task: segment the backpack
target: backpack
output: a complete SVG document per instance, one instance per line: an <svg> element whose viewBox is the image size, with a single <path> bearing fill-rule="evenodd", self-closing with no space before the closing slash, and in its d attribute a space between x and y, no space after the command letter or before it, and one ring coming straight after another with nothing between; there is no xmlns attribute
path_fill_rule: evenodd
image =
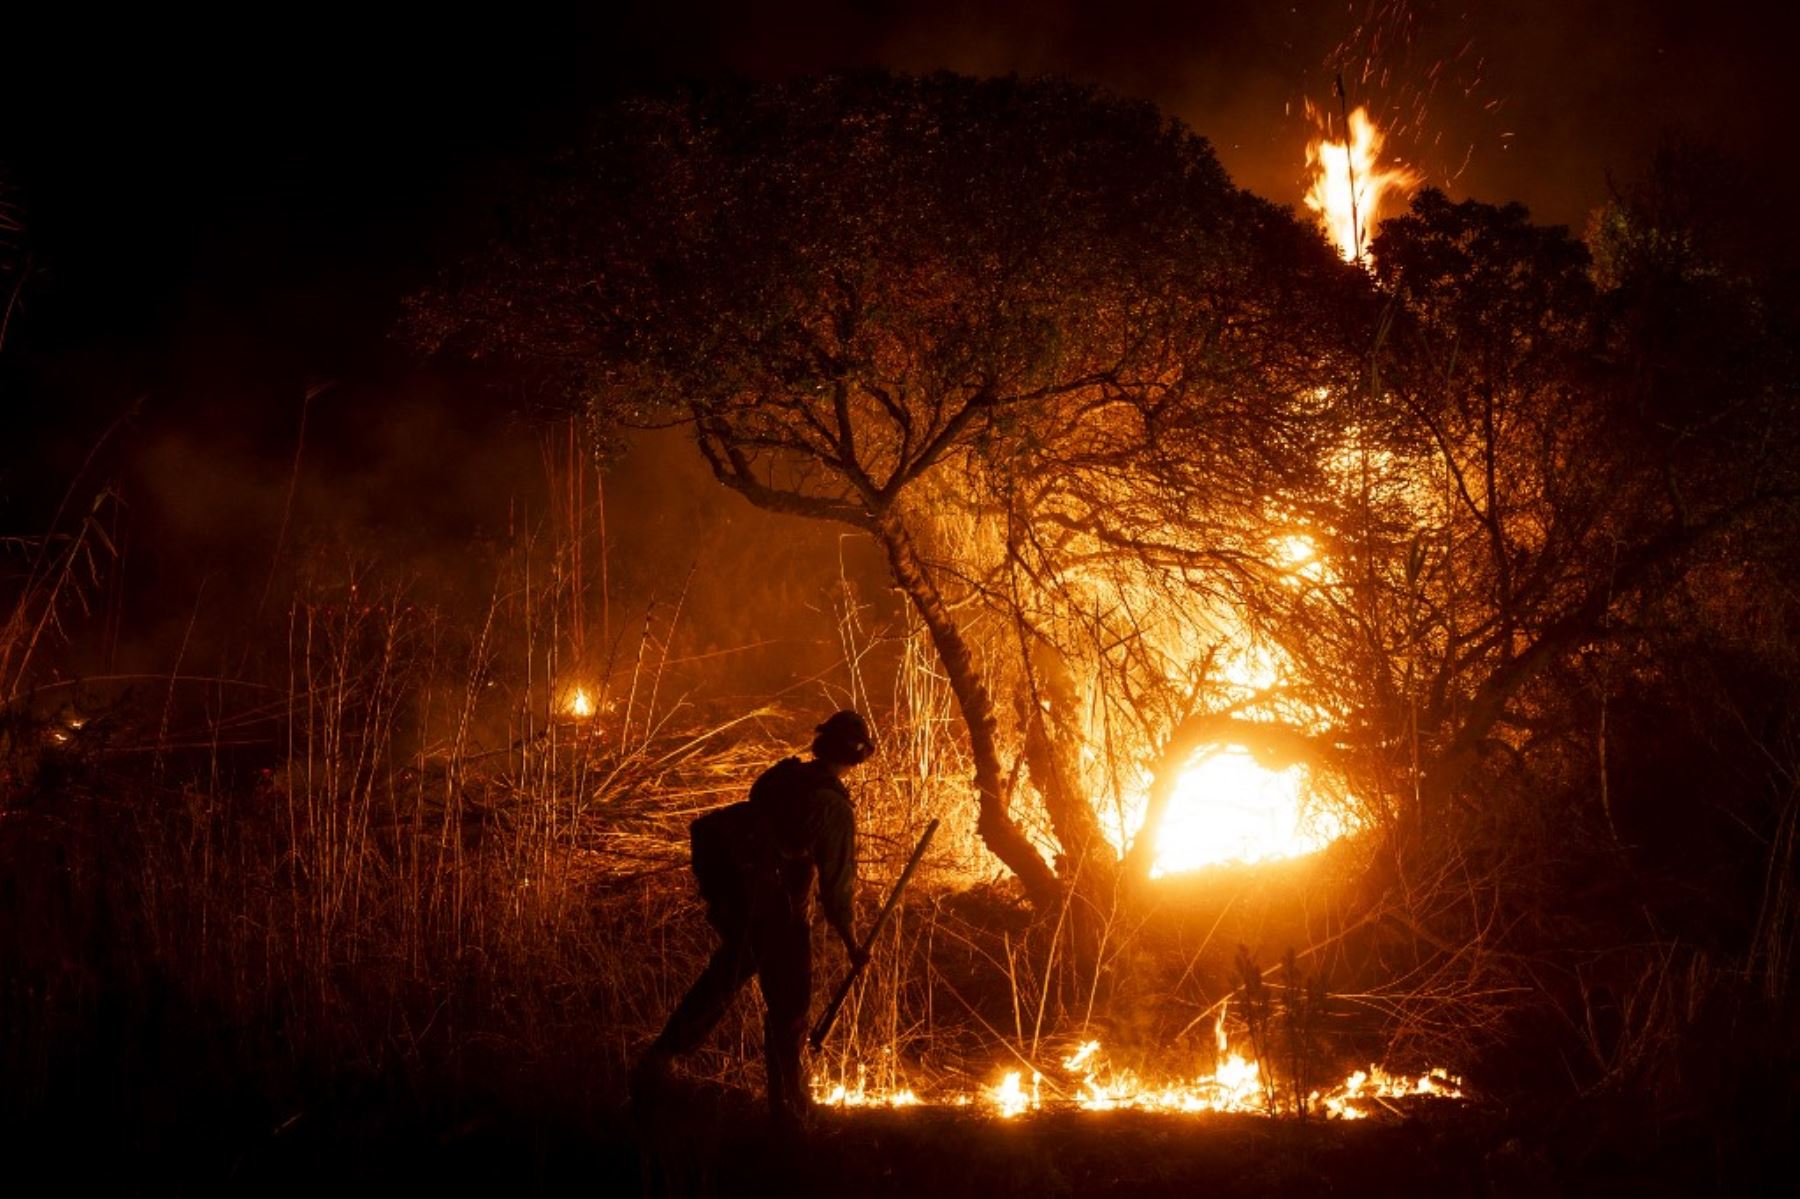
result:
<svg viewBox="0 0 1800 1199"><path fill-rule="evenodd" d="M752 786L749 799L707 812L690 823L691 863L702 897L712 911L729 911L749 906L752 887L761 884L775 886L801 905L812 876L804 813L809 797L823 785L843 791L840 783L813 765L788 757L762 773ZM803 839L795 844L783 843L798 835Z"/></svg>
<svg viewBox="0 0 1800 1199"><path fill-rule="evenodd" d="M760 814L748 801L728 805L703 814L690 823L691 865L702 897L710 908L731 907L742 901L747 889L748 875L771 855Z"/></svg>

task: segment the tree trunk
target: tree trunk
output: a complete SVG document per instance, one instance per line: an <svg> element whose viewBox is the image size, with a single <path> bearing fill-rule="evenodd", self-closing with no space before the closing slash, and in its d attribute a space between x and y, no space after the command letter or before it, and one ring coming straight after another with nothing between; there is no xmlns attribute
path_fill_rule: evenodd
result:
<svg viewBox="0 0 1800 1199"><path fill-rule="evenodd" d="M1011 818L998 747L992 698L976 667L972 651L918 553L916 546L902 519L890 512L878 518L876 533L886 551L896 584L905 592L926 625L968 729L978 795L978 832L987 848L1019 878L1035 908L1042 912L1053 911L1062 894L1054 873Z"/></svg>
<svg viewBox="0 0 1800 1199"><path fill-rule="evenodd" d="M1077 695L1065 661L1056 649L1040 642L1031 649L1032 686L1022 697L1021 723L1026 732L1025 755L1032 782L1042 796L1068 865L1058 872L1066 879L1080 879L1085 891L1110 880L1114 865L1090 797L1082 785Z"/></svg>
<svg viewBox="0 0 1800 1199"><path fill-rule="evenodd" d="M1019 689L1020 722L1025 732L1025 759L1032 783L1041 796L1062 852L1056 870L1066 889L1071 969L1062 976L1070 991L1064 1000L1079 1005L1082 993L1095 985L1108 922L1116 914L1118 869L1082 778L1077 694L1065 662L1055 648L1040 642L1031 649L1030 680Z"/></svg>

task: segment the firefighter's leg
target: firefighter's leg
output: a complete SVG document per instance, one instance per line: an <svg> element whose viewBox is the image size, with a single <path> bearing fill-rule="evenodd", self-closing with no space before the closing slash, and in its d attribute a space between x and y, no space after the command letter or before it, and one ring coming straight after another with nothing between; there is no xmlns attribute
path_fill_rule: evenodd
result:
<svg viewBox="0 0 1800 1199"><path fill-rule="evenodd" d="M755 970L755 956L747 916L714 910L708 914L723 939L703 971L682 998L649 1051L649 1055L663 1059L686 1053L699 1046L722 1018L733 998Z"/></svg>
<svg viewBox="0 0 1800 1199"><path fill-rule="evenodd" d="M765 1050L769 1108L777 1122L784 1125L798 1125L811 1106L806 1080L802 1073L801 1052L811 996L811 949L809 924L784 909L766 921L759 920L753 932L759 980L765 1002Z"/></svg>

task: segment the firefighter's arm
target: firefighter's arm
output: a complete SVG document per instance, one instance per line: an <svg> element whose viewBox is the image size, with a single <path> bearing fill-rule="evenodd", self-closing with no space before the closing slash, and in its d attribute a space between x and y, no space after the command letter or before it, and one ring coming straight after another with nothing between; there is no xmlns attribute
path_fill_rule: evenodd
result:
<svg viewBox="0 0 1800 1199"><path fill-rule="evenodd" d="M832 795L826 809L829 814L822 829L816 857L819 873L820 904L827 921L838 934L853 961L860 961L863 952L856 939L854 924L855 834L854 817L848 803L839 796Z"/></svg>

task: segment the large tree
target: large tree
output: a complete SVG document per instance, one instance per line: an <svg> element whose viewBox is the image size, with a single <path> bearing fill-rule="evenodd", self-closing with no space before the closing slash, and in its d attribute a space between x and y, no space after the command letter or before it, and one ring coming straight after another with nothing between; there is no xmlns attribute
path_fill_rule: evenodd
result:
<svg viewBox="0 0 1800 1199"><path fill-rule="evenodd" d="M1034 692L1014 729L1069 869L1095 869L1104 859L1090 800L1072 774L1075 736L1053 699L1070 691L1055 661L1057 642L1027 617L1055 612L997 584L994 563L1037 565L1031 587L1052 593L1067 556L1044 559L1044 520L1056 519L1079 547L1154 552L1108 536L1160 508L1220 527L1259 516L1270 499L1252 466L1299 443L1269 433L1317 415L1318 301L1349 279L1312 231L1230 183L1204 140L1151 108L1064 82L868 75L750 87L627 105L600 117L586 141L536 178L509 209L507 236L415 301L413 326L425 344L505 355L551 372L603 422L684 422L719 482L769 509L847 524L875 538L936 649L966 725L982 838L1040 905L1058 901L1065 882L1016 820L996 678L1023 675ZM978 637L967 614L998 603L1018 619L1019 637ZM1200 486L1175 494L1156 490L1172 479Z"/></svg>
<svg viewBox="0 0 1800 1199"><path fill-rule="evenodd" d="M1404 547L1368 548L1365 561L1393 563L1372 604L1385 610L1384 705L1415 731L1418 824L1429 833L1485 753L1502 751L1531 720L1535 688L1554 665L1630 630L1629 607L1672 586L1708 543L1765 514L1792 494L1785 367L1767 350L1725 359L1698 338L1676 352L1657 328L1667 300L1638 294L1624 278L1595 277L1588 249L1562 229L1533 226L1523 208L1461 202L1427 191L1375 241L1379 275L1397 308L1378 386L1393 432L1382 464L1411 492L1412 528ZM1730 304L1738 345L1754 344L1759 316L1740 301Z"/></svg>

